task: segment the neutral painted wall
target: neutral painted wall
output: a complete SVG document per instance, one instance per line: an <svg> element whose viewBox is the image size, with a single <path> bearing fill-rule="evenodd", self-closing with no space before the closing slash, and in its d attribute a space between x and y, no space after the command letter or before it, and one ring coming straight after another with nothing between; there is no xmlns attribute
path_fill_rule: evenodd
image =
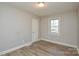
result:
<svg viewBox="0 0 79 59"><path fill-rule="evenodd" d="M77 19L78 29L77 27L78 31L77 29L78 33L77 31L78 36L77 34L78 38L77 44L78 46L78 50L79 48L79 9L78 7L77 14Z"/></svg>
<svg viewBox="0 0 79 59"><path fill-rule="evenodd" d="M41 35L40 33L41 37L42 38L43 38L53 41L63 43L69 44L75 46L77 46L77 23L76 12L74 11L71 11L67 12L60 14L52 16L46 17L42 17L40 23L41 24L40 26L41 30L40 28ZM53 34L52 32L52 35L50 31L49 33L48 26L48 21L51 17L52 19L54 17L60 17L59 20L60 18L59 23L59 29L60 27L59 31L59 35Z"/></svg>
<svg viewBox="0 0 79 59"><path fill-rule="evenodd" d="M32 41L32 18L35 17L35 16L22 10L17 8L13 6L10 6L6 4L0 3L0 51L2 51L10 49L16 47L20 45L24 45L22 44L30 42Z"/></svg>

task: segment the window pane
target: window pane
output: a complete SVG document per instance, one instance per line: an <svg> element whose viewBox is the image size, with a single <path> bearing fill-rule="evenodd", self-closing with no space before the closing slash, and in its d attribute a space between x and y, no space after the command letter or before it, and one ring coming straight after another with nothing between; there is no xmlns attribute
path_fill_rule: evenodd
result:
<svg viewBox="0 0 79 59"><path fill-rule="evenodd" d="M51 32L58 32L58 22L60 21L56 20L51 20Z"/></svg>
<svg viewBox="0 0 79 59"><path fill-rule="evenodd" d="M54 22L55 21L51 20L51 26L53 26Z"/></svg>

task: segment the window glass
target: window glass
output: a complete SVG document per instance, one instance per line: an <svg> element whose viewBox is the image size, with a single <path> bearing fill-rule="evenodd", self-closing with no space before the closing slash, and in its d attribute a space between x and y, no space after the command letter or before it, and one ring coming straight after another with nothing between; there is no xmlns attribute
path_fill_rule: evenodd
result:
<svg viewBox="0 0 79 59"><path fill-rule="evenodd" d="M55 32L58 33L58 28L59 20L51 20L51 32Z"/></svg>

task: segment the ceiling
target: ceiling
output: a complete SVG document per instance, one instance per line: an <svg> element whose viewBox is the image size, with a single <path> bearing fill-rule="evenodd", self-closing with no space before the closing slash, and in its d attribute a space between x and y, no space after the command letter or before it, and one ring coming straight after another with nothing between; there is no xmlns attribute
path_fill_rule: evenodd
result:
<svg viewBox="0 0 79 59"><path fill-rule="evenodd" d="M24 9L22 10L28 11L38 16L45 16L54 15L55 14L64 12L75 9L79 6L79 3L77 2L45 2L47 5L47 7L43 8L37 8L34 6L36 2L10 2L9 4L16 6L19 8Z"/></svg>

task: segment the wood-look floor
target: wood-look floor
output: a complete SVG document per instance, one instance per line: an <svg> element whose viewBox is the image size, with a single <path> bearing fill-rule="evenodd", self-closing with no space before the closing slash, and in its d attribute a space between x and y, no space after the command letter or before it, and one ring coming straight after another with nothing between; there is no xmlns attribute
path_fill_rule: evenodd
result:
<svg viewBox="0 0 79 59"><path fill-rule="evenodd" d="M15 51L8 53L2 56L77 56L78 54L76 49L74 48L65 46L52 43L50 43L46 41L41 40L37 42L35 42L30 46L26 46L22 48L18 49Z"/></svg>

